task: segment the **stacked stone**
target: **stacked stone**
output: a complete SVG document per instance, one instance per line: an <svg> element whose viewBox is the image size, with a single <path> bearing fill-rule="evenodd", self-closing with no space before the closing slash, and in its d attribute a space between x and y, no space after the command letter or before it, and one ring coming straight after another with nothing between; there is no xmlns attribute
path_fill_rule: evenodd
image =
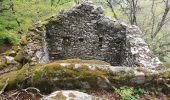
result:
<svg viewBox="0 0 170 100"><path fill-rule="evenodd" d="M111 63L111 65L117 66L121 66L126 65L126 66L130 66L132 65L128 65L129 59L127 60L125 55L126 55L128 48L126 44L126 27L125 27L118 21L114 21L109 18L104 16L104 13L102 8L100 7L96 7L90 3L84 3L74 7L74 8L66 12L60 13L60 14L57 20L50 21L46 26L47 33L47 41L49 45L49 54L50 60L66 59L71 58L92 59L104 60L105 61Z"/></svg>
<svg viewBox="0 0 170 100"><path fill-rule="evenodd" d="M45 62L44 58L45 58L46 53L44 50L44 43L43 39L45 39L48 47L47 50L49 53L49 59L50 61L62 59L76 58L85 59L96 59L105 61L109 63L113 66L139 67L155 68L161 65L161 63L158 58L153 56L149 49L147 44L141 37L141 33L140 29L135 26L129 26L119 21L112 20L111 18L105 17L102 7L95 7L92 3L87 2L80 4L67 11L61 12L57 15L52 17L47 20L47 23L43 24L40 22L36 24L33 27L29 29L29 33L26 38L26 44L24 44L24 50L31 58L31 62L37 63L40 62ZM46 37L43 36L44 32L45 32Z"/></svg>
<svg viewBox="0 0 170 100"><path fill-rule="evenodd" d="M33 27L29 28L29 33L28 31L27 35L25 39L25 42L22 43L22 46L24 50L24 53L29 56L31 64L33 64L33 65L38 63L41 62L42 62L43 57L44 53L43 55L44 51L43 53L43 41L42 41L44 37L43 36L44 28L41 22L37 22Z"/></svg>
<svg viewBox="0 0 170 100"><path fill-rule="evenodd" d="M129 44L130 42L131 52L134 59L134 64L135 62L136 66L140 67L153 68L157 67L162 66L162 64L159 60L157 56L156 58L151 52L148 46L148 45L141 37L142 32L141 31L137 26L130 26L132 27L127 27L127 36L126 34Z"/></svg>

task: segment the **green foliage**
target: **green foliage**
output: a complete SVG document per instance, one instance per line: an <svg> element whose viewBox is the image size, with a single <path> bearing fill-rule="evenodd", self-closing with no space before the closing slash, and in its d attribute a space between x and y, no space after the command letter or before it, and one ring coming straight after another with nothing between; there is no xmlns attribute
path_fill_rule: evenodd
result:
<svg viewBox="0 0 170 100"><path fill-rule="evenodd" d="M4 0L2 4L2 7L7 9L8 10L4 10L1 14L0 12L0 46L4 45L4 43L6 40L10 42L11 44L15 44L19 43L20 35L26 34L28 30L29 27L34 23L38 21L43 20L51 16L57 12L62 9L67 9L71 7L74 3L74 0Z"/></svg>
<svg viewBox="0 0 170 100"><path fill-rule="evenodd" d="M163 62L164 66L169 67L170 67L170 58L166 57L164 57L165 61Z"/></svg>
<svg viewBox="0 0 170 100"><path fill-rule="evenodd" d="M130 87L121 87L119 88L113 87L115 91L115 92L119 94L122 100L137 100L140 94L141 95L149 95L149 92L147 91L143 88L137 87L138 88Z"/></svg>
<svg viewBox="0 0 170 100"><path fill-rule="evenodd" d="M81 92L87 93L87 90L82 88L77 90Z"/></svg>
<svg viewBox="0 0 170 100"><path fill-rule="evenodd" d="M137 99L134 95L134 88L130 87L120 87L119 89L115 87L114 86L115 91L120 95L122 100L137 100Z"/></svg>
<svg viewBox="0 0 170 100"><path fill-rule="evenodd" d="M143 88L137 87L139 88L135 88L134 91L134 93L137 95L148 95L150 93Z"/></svg>
<svg viewBox="0 0 170 100"><path fill-rule="evenodd" d="M0 31L0 47L7 43L10 44L18 44L19 43L19 39L18 38L15 34L11 33L10 33L7 31Z"/></svg>

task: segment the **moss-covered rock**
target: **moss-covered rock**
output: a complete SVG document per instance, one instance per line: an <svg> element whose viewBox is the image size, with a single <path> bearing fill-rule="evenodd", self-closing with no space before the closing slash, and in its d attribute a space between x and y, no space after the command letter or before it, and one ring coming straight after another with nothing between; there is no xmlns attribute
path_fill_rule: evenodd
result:
<svg viewBox="0 0 170 100"><path fill-rule="evenodd" d="M25 80L25 79L28 74L29 73L27 73L29 68L28 67L27 65L25 66L21 69L17 71L15 71L5 74L0 77L0 87L2 88L8 79L8 87L9 89L14 88L15 88L20 85L22 84L23 80Z"/></svg>
<svg viewBox="0 0 170 100"><path fill-rule="evenodd" d="M19 62L23 61L21 60L24 59L24 53L21 51L19 51L15 57L15 60Z"/></svg>
<svg viewBox="0 0 170 100"><path fill-rule="evenodd" d="M0 88L2 88L8 78L9 80L8 89L15 88L19 86L24 85L24 87L31 86L38 88L43 92L49 93L56 90L57 89L78 89L90 87L91 88L112 89L112 86L126 86L124 85L133 86L140 86L153 87L153 86L158 84L158 79L163 79L159 84L161 88L167 88L164 82L169 83L170 74L168 72L165 74L162 73L158 74L150 74L150 76L146 76L146 78L145 82L141 84L137 84L135 79L135 81L134 82L134 77L136 77L133 70L128 72L114 72L107 70L101 69L96 67L95 69L90 69L87 65L83 63L80 67L75 67L75 63L66 66L62 66L62 64L57 61L52 63L46 64L39 64L35 66L30 67L26 65L21 69L20 70L8 73L0 77ZM80 60L79 63L81 62Z"/></svg>
<svg viewBox="0 0 170 100"><path fill-rule="evenodd" d="M24 35L21 39L21 43L19 44L24 45L26 45L28 41L27 42L27 37L25 36Z"/></svg>
<svg viewBox="0 0 170 100"><path fill-rule="evenodd" d="M16 55L15 57L15 61L19 62L22 66L23 65L27 63L27 62L31 60L30 59L29 55L26 55L24 51L20 50Z"/></svg>
<svg viewBox="0 0 170 100"><path fill-rule="evenodd" d="M14 59L14 58L16 55L18 48L19 47L15 47L17 48L16 50L14 45L14 48L5 52L2 54L0 54L0 73L2 74L4 72L8 72L8 71L17 67L21 67L21 64Z"/></svg>

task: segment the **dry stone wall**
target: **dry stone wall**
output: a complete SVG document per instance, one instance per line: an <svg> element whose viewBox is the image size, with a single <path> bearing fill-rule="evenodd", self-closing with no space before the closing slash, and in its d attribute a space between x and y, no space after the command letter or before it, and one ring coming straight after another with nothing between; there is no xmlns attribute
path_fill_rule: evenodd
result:
<svg viewBox="0 0 170 100"><path fill-rule="evenodd" d="M31 62L44 62L62 59L74 58L89 59L96 59L105 61L109 63L113 66L140 67L154 68L160 66L161 62L157 58L153 56L149 49L147 44L141 37L141 33L140 29L136 26L131 26L127 25L122 22L106 17L101 7L97 7L92 4L93 3L85 2L84 3L77 5L71 9L67 11L62 11L57 15L50 18L45 22L47 23L41 22L37 23L34 27L29 30L33 35L29 37L27 44L23 46L27 54L31 55Z"/></svg>
<svg viewBox="0 0 170 100"><path fill-rule="evenodd" d="M104 13L101 7L96 8L92 5L88 4L81 4L68 11L63 13L64 14L60 14L58 20L50 21L49 22L46 26L47 34L46 32L50 60L55 60L73 58L90 59L94 59L103 60L110 63L112 65L116 66L129 65L127 64L130 59L126 60L127 51L129 47L127 46L126 45L126 28L125 28L118 22L112 20L104 16Z"/></svg>
<svg viewBox="0 0 170 100"><path fill-rule="evenodd" d="M144 41L145 40L141 38L141 34L142 34L141 30L136 26L131 26L127 27L127 32L126 36L129 44L130 44L130 51L133 56L134 60L135 61L133 61L136 66L138 66L150 68L154 68L160 66L162 66L162 64L158 58L159 57L155 57L150 50L147 43Z"/></svg>

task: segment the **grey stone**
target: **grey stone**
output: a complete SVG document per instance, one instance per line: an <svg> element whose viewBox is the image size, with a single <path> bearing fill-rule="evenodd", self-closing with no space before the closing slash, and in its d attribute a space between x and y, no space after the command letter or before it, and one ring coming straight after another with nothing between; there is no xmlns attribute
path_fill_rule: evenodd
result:
<svg viewBox="0 0 170 100"><path fill-rule="evenodd" d="M145 74L142 72L134 71L135 76L133 80L135 83L139 84L143 84L145 81Z"/></svg>
<svg viewBox="0 0 170 100"><path fill-rule="evenodd" d="M55 20L51 20L46 24L44 24L43 28L44 32L40 31L40 29L42 26L41 22L38 22L32 30L30 31L35 33L29 40L28 38L28 44L24 48L27 54L35 57L37 51L44 49L43 53L38 56L43 56L48 55L48 60L52 61L57 60L74 58L87 59L87 60L96 59L105 61L109 63L113 66L122 67L144 67L152 69L156 68L162 64L157 57L152 54L146 42L141 37L141 30L136 26L131 26L119 21L111 19L111 18L104 16L104 13L101 7L97 7L93 5L94 4L88 1L82 3L75 6L71 9L67 11L63 11L58 15L52 16L58 18ZM35 39L37 32L39 35L39 32L42 32L41 36L43 41ZM112 70L121 70L113 68Z"/></svg>
<svg viewBox="0 0 170 100"><path fill-rule="evenodd" d="M14 58L15 57L7 56L6 55L6 59L10 61L10 62L15 61Z"/></svg>
<svg viewBox="0 0 170 100"><path fill-rule="evenodd" d="M111 65L118 66L124 65L128 66L132 66L128 64L128 60L132 60L130 59L126 60L127 52L127 48L131 49L129 47L125 47L126 43L126 29L122 27L121 23L116 21L112 21L111 19L106 17L101 16L99 15L104 14L103 9L100 7L96 7L88 3L83 3L68 11L58 16L60 16L60 20L58 21L56 20L57 24L52 24L56 22L54 21L49 22L46 26L47 34L46 32L47 37L47 41L49 49L49 56L50 60L55 60L71 58L92 59L104 60L105 61L111 63ZM54 54L53 52L58 52ZM60 49L57 48L62 48Z"/></svg>
<svg viewBox="0 0 170 100"><path fill-rule="evenodd" d="M87 82L80 82L82 87L86 89L90 89L91 88L89 83Z"/></svg>
<svg viewBox="0 0 170 100"><path fill-rule="evenodd" d="M110 88L106 82L106 80L102 78L99 78L98 76L97 80L97 84L100 88L105 89L109 89Z"/></svg>
<svg viewBox="0 0 170 100"><path fill-rule="evenodd" d="M102 98L97 97L90 95L87 94L82 92L69 90L64 90L60 91L56 91L47 96L46 96L40 100L102 100Z"/></svg>

